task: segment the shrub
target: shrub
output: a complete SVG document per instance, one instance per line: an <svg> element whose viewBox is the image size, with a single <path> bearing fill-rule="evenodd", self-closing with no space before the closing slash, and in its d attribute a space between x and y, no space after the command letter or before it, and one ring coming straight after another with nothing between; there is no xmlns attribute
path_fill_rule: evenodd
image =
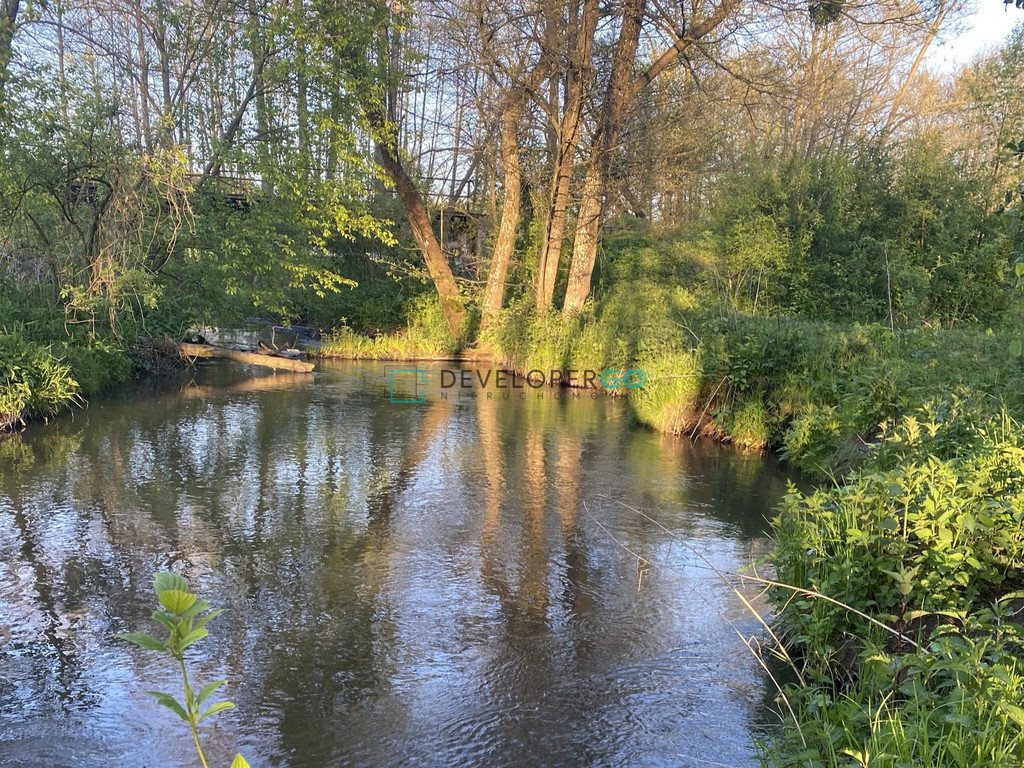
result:
<svg viewBox="0 0 1024 768"><path fill-rule="evenodd" d="M68 364L53 353L50 346L43 346L25 341L20 334L0 333L0 429L15 425L32 416L46 417L80 400L80 388Z"/></svg>
<svg viewBox="0 0 1024 768"><path fill-rule="evenodd" d="M773 523L776 543L772 559L779 581L803 591L777 586L772 597L780 610L775 625L793 656L800 660L805 686L786 690L796 719L793 730L768 750L768 762L778 765L986 765L1019 765L1024 759L1024 710L1019 705L1024 689L1019 653L1022 646L1020 608L1024 578L1024 434L1010 416L995 417L948 402L907 417L887 432L883 446L867 466L838 487L806 494L790 492Z"/></svg>

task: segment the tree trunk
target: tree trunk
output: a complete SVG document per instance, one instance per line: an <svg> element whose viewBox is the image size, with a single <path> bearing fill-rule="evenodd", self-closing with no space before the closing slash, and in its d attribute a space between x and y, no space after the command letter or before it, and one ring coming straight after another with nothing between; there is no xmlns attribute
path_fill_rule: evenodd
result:
<svg viewBox="0 0 1024 768"><path fill-rule="evenodd" d="M590 294L592 273L596 262L598 239L608 183L611 152L616 148L623 119L640 93L659 75L675 62L681 54L716 28L740 6L740 0L724 0L710 15L681 35L636 79L632 75L647 0L625 0L619 38L614 56L608 89L598 120L598 124L592 144L590 163L582 192L568 285L562 311L569 313L579 312Z"/></svg>
<svg viewBox="0 0 1024 768"><path fill-rule="evenodd" d="M565 109L558 133L558 146L553 168L545 226L537 272L535 303L539 310L547 310L552 306L558 269L564 237L572 174L579 137L583 102L593 77L591 55L599 12L599 0L583 0L582 16L578 28L568 79Z"/></svg>
<svg viewBox="0 0 1024 768"><path fill-rule="evenodd" d="M464 305L452 272L432 228L428 211L414 182L408 175L397 156L382 142L377 141L380 165L394 184L413 232L417 245L422 253L429 273L439 295L441 306L453 337L460 338L465 317Z"/></svg>
<svg viewBox="0 0 1024 768"><path fill-rule="evenodd" d="M17 20L20 8L20 0L4 0L3 14L0 18L0 107L2 107L6 94L6 87L8 79L8 72L12 56L13 37L17 24Z"/></svg>
<svg viewBox="0 0 1024 768"><path fill-rule="evenodd" d="M340 86L335 85L330 95L330 122L326 132L326 142L325 177L329 180L334 180L338 169L339 157L342 151L342 132L340 127L343 111L342 101L345 97ZM343 63L342 53L339 47L335 47L332 56L332 66L335 71L340 71Z"/></svg>
<svg viewBox="0 0 1024 768"><path fill-rule="evenodd" d="M183 357L194 359L200 358L207 359L217 358L250 365L306 373L311 373L315 368L315 364L304 360L286 356L269 354L264 352L251 352L220 347L207 344L197 344L168 341L156 343L156 347L176 351Z"/></svg>
<svg viewBox="0 0 1024 768"><path fill-rule="evenodd" d="M422 254L429 274L438 294L442 310L452 335L458 340L462 335L465 318L465 307L451 268L444 255L442 247L432 228L429 212L415 183L403 167L400 156L399 118L398 114L399 86L402 76L401 38L398 26L390 29L386 27L379 32L377 39L377 62L384 67L379 81L386 85L381 102L371 99L363 102L363 110L377 150L379 164L392 182L401 201L418 247Z"/></svg>
<svg viewBox="0 0 1024 768"><path fill-rule="evenodd" d="M64 8L62 0L58 0L55 7L56 19L56 33L58 68L58 84L60 111L64 126L70 127L68 103L67 62L67 51L64 30Z"/></svg>
<svg viewBox="0 0 1024 768"><path fill-rule="evenodd" d="M503 167L503 197L501 217L487 279L482 307L482 330L486 330L500 312L503 304L508 269L515 248L516 236L520 219L522 173L518 142L518 128L524 109L525 94L516 93L502 115L501 124L501 156Z"/></svg>
<svg viewBox="0 0 1024 768"><path fill-rule="evenodd" d="M154 31L154 42L157 50L163 102L162 107L162 118L160 122L160 145L166 148L173 144L175 127L174 112L174 105L171 92L171 64L168 50L167 31L165 22L166 14L162 1L158 1L155 6L154 13L155 24Z"/></svg>
<svg viewBox="0 0 1024 768"><path fill-rule="evenodd" d="M141 0L136 0L133 7L134 13L136 40L138 48L139 74L139 98L141 102L140 115L143 146L148 150L153 150L153 145L150 115L150 103L149 84L150 72L145 32L143 22L143 12ZM63 60L60 68L63 74Z"/></svg>
<svg viewBox="0 0 1024 768"><path fill-rule="evenodd" d="M646 0L625 0L619 37L616 47L608 89L599 117L599 121L592 145L590 162L582 191L568 284L563 309L567 313L577 312L582 308L590 292L591 279L596 259L599 232L608 180L611 153L617 143L622 121L632 103L634 92L632 70L635 61L646 4Z"/></svg>
<svg viewBox="0 0 1024 768"><path fill-rule="evenodd" d="M482 311L482 330L486 330L500 312L503 304L508 270L514 252L521 215L522 173L518 130L528 101L549 77L554 67L560 25L551 18L552 5L547 5L543 39L537 61L521 83L513 86L503 106L500 124L500 153L503 170L503 195L502 210L485 290Z"/></svg>
<svg viewBox="0 0 1024 768"><path fill-rule="evenodd" d="M273 192L273 183L270 177L270 170L273 166L270 131L270 109L267 90L264 81L264 70L262 66L257 69L254 64L253 91L257 132L256 143L256 153L262 190L266 194ZM263 38L264 32L255 0L249 0L248 7L249 22L251 26L249 43L253 62L265 62L269 54L269 46Z"/></svg>
<svg viewBox="0 0 1024 768"><path fill-rule="evenodd" d="M211 155L197 183L197 188L205 185L211 178L219 176L222 170L223 160L223 153L232 146L236 135L242 124L249 105L262 90L263 86L263 74L267 61L265 57L254 62L254 69L249 87L240 102L232 119L219 138L212 142Z"/></svg>
<svg viewBox="0 0 1024 768"><path fill-rule="evenodd" d="M312 172L313 160L309 145L310 133L308 86L308 69L306 44L301 35L296 41L296 81L297 148L302 162L301 171L304 177ZM303 0L295 0L294 8L297 18L296 22L300 27L306 24Z"/></svg>

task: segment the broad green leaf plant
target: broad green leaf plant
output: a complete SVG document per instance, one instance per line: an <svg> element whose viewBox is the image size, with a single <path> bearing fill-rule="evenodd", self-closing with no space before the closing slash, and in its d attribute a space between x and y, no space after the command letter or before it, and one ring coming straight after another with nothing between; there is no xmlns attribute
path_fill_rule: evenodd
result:
<svg viewBox="0 0 1024 768"><path fill-rule="evenodd" d="M199 737L199 725L217 714L235 707L233 702L225 700L206 705L209 700L227 681L218 680L207 683L196 691L189 678L184 651L209 635L205 625L222 613L222 609L213 609L210 604L193 593L187 580L175 573L161 572L154 577L154 590L161 608L152 613L152 618L166 629L168 635L163 639L141 632L124 633L119 637L144 649L167 654L178 662L183 686L183 697L180 701L168 693L154 691L150 692L158 702L188 724L201 765L205 768L209 768ZM238 753L229 768L249 768L248 762Z"/></svg>

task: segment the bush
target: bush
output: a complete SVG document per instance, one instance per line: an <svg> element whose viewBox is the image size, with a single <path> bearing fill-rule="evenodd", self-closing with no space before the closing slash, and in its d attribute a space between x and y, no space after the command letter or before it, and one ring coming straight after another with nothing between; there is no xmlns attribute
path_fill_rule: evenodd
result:
<svg viewBox="0 0 1024 768"><path fill-rule="evenodd" d="M23 422L30 417L46 417L70 405L80 401L80 386L73 376L71 367L53 353L52 348L27 342L18 334L0 333L0 429L11 427Z"/></svg>
<svg viewBox="0 0 1024 768"><path fill-rule="evenodd" d="M1024 711L1019 705L1024 687L1018 655L1022 646L1020 610L1024 584L1024 432L1008 415L993 417L948 401L906 418L890 431L871 463L837 488L788 495L773 523L776 543L772 559L780 582L806 591L776 588L773 601L781 608L775 623L808 685L788 691L803 747L795 731L769 752L770 762L780 765L839 765L851 758L862 765L1019 765L1024 758Z"/></svg>

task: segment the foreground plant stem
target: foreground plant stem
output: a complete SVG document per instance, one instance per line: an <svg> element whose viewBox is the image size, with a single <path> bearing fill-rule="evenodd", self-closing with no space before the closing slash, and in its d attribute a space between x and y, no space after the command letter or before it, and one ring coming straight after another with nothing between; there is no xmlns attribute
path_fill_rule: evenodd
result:
<svg viewBox="0 0 1024 768"><path fill-rule="evenodd" d="M196 719L196 713L192 704L194 700L188 677L187 668L183 656L179 656L178 659L183 681L183 691L188 710L190 730L200 760L202 764L203 768L209 768L201 744L198 732L198 725Z"/></svg>

